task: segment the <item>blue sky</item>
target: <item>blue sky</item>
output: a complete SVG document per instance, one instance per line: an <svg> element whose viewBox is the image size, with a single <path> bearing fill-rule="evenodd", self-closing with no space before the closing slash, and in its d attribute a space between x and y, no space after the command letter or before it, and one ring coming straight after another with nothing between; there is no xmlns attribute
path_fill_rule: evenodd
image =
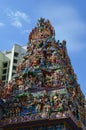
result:
<svg viewBox="0 0 86 130"><path fill-rule="evenodd" d="M60 40L61 41L65 39L67 41L67 45L68 53L70 57L72 65L76 74L77 74L77 79L86 98L86 95L86 48L86 10L85 5L86 7L86 1L84 0L37 0L0 0L0 50L2 51L11 49L14 43L17 43L21 45L25 45L28 41L28 36L31 30L36 26L37 22L37 20L41 17L46 18L44 19L49 19L52 25L54 26L56 34L56 40Z"/></svg>

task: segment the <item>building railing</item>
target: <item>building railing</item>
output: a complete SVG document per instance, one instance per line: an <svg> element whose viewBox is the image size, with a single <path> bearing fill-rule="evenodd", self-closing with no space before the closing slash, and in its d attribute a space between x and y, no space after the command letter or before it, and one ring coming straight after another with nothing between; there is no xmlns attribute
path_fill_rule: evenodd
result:
<svg viewBox="0 0 86 130"><path fill-rule="evenodd" d="M70 112L72 111L68 111L63 113L58 113L54 112L50 114L46 112L47 113L40 113L31 115L21 116L12 117L3 119L2 121L1 119L0 126L4 126L9 125L21 123L35 121L44 120L48 119L46 120L52 120L59 119L57 120L62 119L71 118L73 121L77 126L78 127L82 128L82 130L86 130L86 127L80 122L82 121L77 120L76 117L74 117L72 113Z"/></svg>

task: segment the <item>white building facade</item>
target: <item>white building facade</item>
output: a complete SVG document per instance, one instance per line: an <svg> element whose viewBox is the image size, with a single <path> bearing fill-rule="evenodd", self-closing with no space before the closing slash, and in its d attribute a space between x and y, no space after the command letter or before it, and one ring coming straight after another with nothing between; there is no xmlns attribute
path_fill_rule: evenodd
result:
<svg viewBox="0 0 86 130"><path fill-rule="evenodd" d="M10 80L11 80L13 76L16 72L16 68L19 63L22 59L22 57L25 55L26 51L26 47L28 46L24 45L26 46L21 46L17 44L14 44L12 49L10 51L2 52L0 50L0 81L1 79L4 83L5 84Z"/></svg>

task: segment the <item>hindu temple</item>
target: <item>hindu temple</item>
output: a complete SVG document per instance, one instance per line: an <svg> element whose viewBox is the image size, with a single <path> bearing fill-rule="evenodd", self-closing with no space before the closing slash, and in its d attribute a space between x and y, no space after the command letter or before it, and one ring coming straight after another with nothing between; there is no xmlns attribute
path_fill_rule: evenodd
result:
<svg viewBox="0 0 86 130"><path fill-rule="evenodd" d="M28 40L27 47L27 51L25 56L23 56L22 60L18 65L16 70L16 74L14 75L12 80L11 80L5 85L4 86L2 82L0 82L0 88L1 86L0 93L0 129L3 130L86 130L86 110L85 103L86 103L84 94L81 91L79 83L77 81L77 77L72 66L71 61L68 55L66 44L66 42L64 39L61 43L58 39L58 41L55 40L55 31L49 20L46 20L42 18L40 18L37 23L36 27L32 29L32 30L29 35Z"/></svg>

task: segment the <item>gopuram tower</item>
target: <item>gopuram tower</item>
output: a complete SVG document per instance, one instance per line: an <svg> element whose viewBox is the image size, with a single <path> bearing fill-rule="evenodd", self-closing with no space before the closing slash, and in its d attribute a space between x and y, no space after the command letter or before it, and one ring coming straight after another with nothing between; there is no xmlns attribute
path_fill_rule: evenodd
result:
<svg viewBox="0 0 86 130"><path fill-rule="evenodd" d="M46 20L42 18L41 17L38 21L37 26L33 29L29 35L28 39L27 50L26 54L23 58L21 62L19 64L16 70L16 73L13 78L9 83L4 86L1 92L0 101L1 118L0 125L1 129L6 130L86 130L86 119L85 112L86 114L85 102L85 98L80 88L80 85L78 84L76 74L75 75L74 70L72 67L70 59L68 55L66 46L66 42L64 39L61 43L58 39L58 41L55 40L55 31L49 20Z"/></svg>

